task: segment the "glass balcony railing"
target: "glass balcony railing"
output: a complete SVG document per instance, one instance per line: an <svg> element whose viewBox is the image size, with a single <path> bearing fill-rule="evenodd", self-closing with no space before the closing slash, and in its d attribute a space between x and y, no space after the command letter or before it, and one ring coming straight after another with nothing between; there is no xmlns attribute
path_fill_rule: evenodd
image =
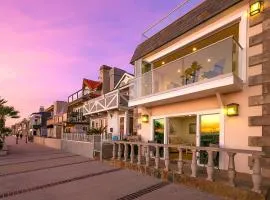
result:
<svg viewBox="0 0 270 200"><path fill-rule="evenodd" d="M238 75L239 71L238 65L240 57L240 52L242 48L239 43L234 40L233 37L230 37L210 45L185 56L169 63L163 65L134 79L130 88L130 100L150 95L169 91L174 89L183 87L209 79L217 77L221 75L232 73Z"/></svg>

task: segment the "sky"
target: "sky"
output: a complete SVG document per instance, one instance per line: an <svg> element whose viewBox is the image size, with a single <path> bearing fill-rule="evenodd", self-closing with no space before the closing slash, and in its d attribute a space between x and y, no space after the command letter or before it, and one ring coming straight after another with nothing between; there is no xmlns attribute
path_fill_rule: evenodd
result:
<svg viewBox="0 0 270 200"><path fill-rule="evenodd" d="M47 107L57 100L67 101L68 96L81 88L83 78L96 80L98 76L98 69L103 64L124 69L133 74L133 67L129 63L136 46L141 42L141 34L154 22L158 20L169 12L179 4L180 0L109 0L9 0L1 1L0 10L0 96L8 100L8 104L13 106L20 111L21 119L38 110L41 105ZM8 120L6 125L11 125L15 120Z"/></svg>

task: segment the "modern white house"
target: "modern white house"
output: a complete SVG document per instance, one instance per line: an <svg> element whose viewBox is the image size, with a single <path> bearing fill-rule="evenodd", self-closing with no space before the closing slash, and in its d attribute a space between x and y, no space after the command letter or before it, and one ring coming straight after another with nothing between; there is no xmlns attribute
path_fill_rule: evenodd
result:
<svg viewBox="0 0 270 200"><path fill-rule="evenodd" d="M135 70L135 77L130 88L130 94L129 107L138 108L138 132L144 142L156 142L164 144L179 144L191 146L213 146L227 148L264 151L266 153L270 152L269 132L270 128L269 117L268 85L269 67L269 44L263 40L269 41L269 1L227 0L206 0L172 23L137 46L131 60ZM250 161L248 155L236 155L236 171L250 172ZM228 158L221 153L219 157L219 167L225 169L228 165ZM263 172L264 176L270 176L270 168L265 157Z"/></svg>

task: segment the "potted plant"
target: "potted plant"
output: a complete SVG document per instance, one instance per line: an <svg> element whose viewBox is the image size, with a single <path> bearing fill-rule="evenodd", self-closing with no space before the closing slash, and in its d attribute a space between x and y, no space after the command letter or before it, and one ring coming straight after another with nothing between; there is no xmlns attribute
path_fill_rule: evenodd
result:
<svg viewBox="0 0 270 200"><path fill-rule="evenodd" d="M195 62L192 62L191 66L187 68L184 72L184 75L180 76L183 78L183 85L186 85L190 83L194 83L198 80L195 79L198 77L198 74L200 70L202 67L197 61L193 61Z"/></svg>

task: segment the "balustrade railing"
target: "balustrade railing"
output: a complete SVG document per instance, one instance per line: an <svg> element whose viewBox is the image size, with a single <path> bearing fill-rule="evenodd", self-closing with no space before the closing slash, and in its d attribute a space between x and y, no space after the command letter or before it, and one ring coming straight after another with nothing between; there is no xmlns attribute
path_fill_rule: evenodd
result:
<svg viewBox="0 0 270 200"><path fill-rule="evenodd" d="M235 160L235 154L245 154L251 156L253 160L251 179L253 184L252 191L259 193L261 193L261 189L262 181L260 159L264 154L259 151L244 150L236 149L219 148L213 147L199 147L178 145L145 143L132 142L120 141L110 141L113 146L112 159L127 162L129 162L133 164L142 165L149 167L153 167L157 169L162 169L166 171L175 171L179 174L187 174L192 177L198 177L198 171L199 167L204 167L207 175L206 178L207 181L215 181L214 172L218 171L220 174L222 170L215 170L216 167L214 163L214 154L224 154L228 156L228 167L225 171L227 174L227 178L228 184L234 187L236 186L235 181L236 177ZM176 159L176 162L170 159L170 155L169 148L178 149L178 155ZM205 165L203 166L200 165L200 160L199 156L202 151L207 154L207 160ZM191 152L192 156L191 163L184 159L183 152L187 152L187 151ZM154 155L149 153L151 153L150 151L154 151ZM186 165L189 169L187 170ZM191 173L189 172L191 169Z"/></svg>
<svg viewBox="0 0 270 200"><path fill-rule="evenodd" d="M91 142L95 143L96 142L100 142L101 138L100 140L101 136L99 135L88 135L84 133L63 133L62 139L65 140L81 141L84 142Z"/></svg>

